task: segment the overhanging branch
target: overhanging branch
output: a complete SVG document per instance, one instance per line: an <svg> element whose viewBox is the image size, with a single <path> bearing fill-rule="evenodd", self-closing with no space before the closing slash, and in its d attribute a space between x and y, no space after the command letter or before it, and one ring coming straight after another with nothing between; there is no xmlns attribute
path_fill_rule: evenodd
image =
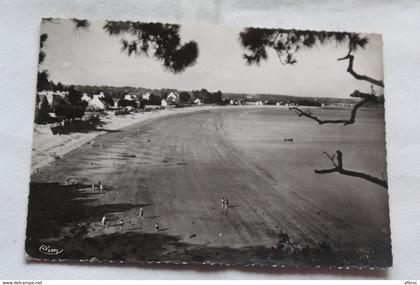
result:
<svg viewBox="0 0 420 285"><path fill-rule="evenodd" d="M378 86L383 87L384 87L384 82L381 80L374 79L368 76L359 74L355 72L353 68L354 56L350 53L352 51L349 51L349 53L344 57L336 59L339 61L344 60L348 60L348 64L347 71L348 72L355 78L359 80L363 80L371 83Z"/></svg>
<svg viewBox="0 0 420 285"><path fill-rule="evenodd" d="M385 188L388 188L388 184L386 180L375 177L361 172L359 172L347 170L343 168L342 153L341 151L337 150L335 155L328 155L330 154L324 152L332 162L334 167L329 169L315 170L315 173L320 174L324 174L337 172L344 175L356 177L366 180L381 186ZM337 162L336 163L334 159L336 157Z"/></svg>
<svg viewBox="0 0 420 285"><path fill-rule="evenodd" d="M346 120L347 119L325 120L321 119L314 115L309 112L306 112L301 109L297 107L291 107L288 109L297 111L298 116L304 116L314 120L320 124L325 124L329 123L334 124L342 124L346 125L353 124L355 121L357 110L368 102L371 101L376 101L377 99L376 95L361 92L357 90L356 90L349 96L353 97L362 98L362 100L353 106L351 111L350 118Z"/></svg>

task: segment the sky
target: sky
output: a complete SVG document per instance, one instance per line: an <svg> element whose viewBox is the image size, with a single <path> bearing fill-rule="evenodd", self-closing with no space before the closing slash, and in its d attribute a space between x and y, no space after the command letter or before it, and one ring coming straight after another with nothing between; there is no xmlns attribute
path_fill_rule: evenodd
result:
<svg viewBox="0 0 420 285"><path fill-rule="evenodd" d="M121 37L108 35L103 29L104 21L91 21L88 30L75 30L72 22L68 20L61 20L56 23L43 21L40 33L48 33L48 38L43 49L47 56L41 68L49 71L50 79L63 84L125 86L152 88L173 88L181 90L194 90L204 88L213 92L219 90L223 92L245 93L284 94L298 96L308 96L346 98L356 89L366 93L370 91L370 83L356 79L346 72L348 61L337 61L337 58L345 56L347 52L346 45L339 45L332 43L317 46L310 49L300 50L295 56L298 62L294 65L282 65L274 51L269 51L269 59L258 65L248 66L242 56L245 51L240 44L239 37L240 27L180 25L181 44L193 40L199 45L199 55L195 64L181 73L175 74L165 70L161 63L152 57L128 55L121 51ZM361 74L365 74L376 79L383 79L382 48L382 39L380 35L369 34L369 43L365 49L355 52L354 70Z"/></svg>

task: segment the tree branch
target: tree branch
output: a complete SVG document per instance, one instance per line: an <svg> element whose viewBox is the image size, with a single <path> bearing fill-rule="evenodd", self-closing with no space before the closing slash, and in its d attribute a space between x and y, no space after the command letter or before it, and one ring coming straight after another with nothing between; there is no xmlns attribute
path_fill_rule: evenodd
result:
<svg viewBox="0 0 420 285"><path fill-rule="evenodd" d="M347 119L325 120L321 119L312 114L308 112L306 112L301 109L297 107L289 107L289 110L293 110L297 111L298 116L303 116L307 117L316 121L321 125L322 124L332 123L333 124L342 124L346 125L353 124L355 121L357 110L368 102L371 101L376 101L377 97L373 94L363 93L357 90L356 90L349 96L353 97L362 98L363 100L354 105L351 111L350 118L346 120Z"/></svg>
<svg viewBox="0 0 420 285"><path fill-rule="evenodd" d="M383 87L384 87L384 82L381 80L374 79L368 76L359 74L354 71L353 69L353 65L354 57L351 53L351 49L348 54L344 57L336 59L339 61L344 60L348 60L348 64L347 71L348 72L355 78L359 80L363 80L371 83L378 86Z"/></svg>
<svg viewBox="0 0 420 285"><path fill-rule="evenodd" d="M358 177L366 180L381 186L385 188L388 188L388 184L386 180L382 179L360 172L353 171L347 170L343 168L342 153L342 152L338 150L337 149L336 154L337 164L334 160L334 155L330 155L326 153L328 157L332 162L334 166L333 168L329 169L315 170L315 173L320 174L324 174L337 172L341 174L349 176Z"/></svg>
<svg viewBox="0 0 420 285"><path fill-rule="evenodd" d="M326 152L322 152L325 154L335 167L337 167L337 164L335 162L334 157L335 159L335 154L331 155L330 155Z"/></svg>

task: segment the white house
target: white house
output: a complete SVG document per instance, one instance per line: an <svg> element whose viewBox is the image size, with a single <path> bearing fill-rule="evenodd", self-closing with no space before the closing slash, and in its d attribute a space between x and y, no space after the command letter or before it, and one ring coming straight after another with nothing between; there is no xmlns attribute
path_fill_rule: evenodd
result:
<svg viewBox="0 0 420 285"><path fill-rule="evenodd" d="M172 92L167 96L166 100L167 104L175 104L179 103L179 96L177 92Z"/></svg>
<svg viewBox="0 0 420 285"><path fill-rule="evenodd" d="M69 92L67 91L60 91L58 90L54 92L55 94L61 96L63 98L68 96L69 94Z"/></svg>
<svg viewBox="0 0 420 285"><path fill-rule="evenodd" d="M151 94L150 93L146 93L142 95L142 99L145 100L149 100Z"/></svg>
<svg viewBox="0 0 420 285"><path fill-rule="evenodd" d="M41 103L44 99L45 98L46 99L51 111L54 111L55 107L59 104L59 102L67 96L68 96L68 92L66 91L50 91L44 90L39 92L38 91L39 103Z"/></svg>
<svg viewBox="0 0 420 285"><path fill-rule="evenodd" d="M193 102L198 105L202 105L202 103L200 99L198 98L196 98Z"/></svg>
<svg viewBox="0 0 420 285"><path fill-rule="evenodd" d="M95 96L99 98L104 98L105 96L103 92L98 93L100 94L94 94L93 97L95 97Z"/></svg>
<svg viewBox="0 0 420 285"><path fill-rule="evenodd" d="M47 99L49 105L51 106L53 102L53 96L54 92L52 91L47 91L46 90L38 92L38 94L41 102L44 97Z"/></svg>
<svg viewBox="0 0 420 285"><path fill-rule="evenodd" d="M106 108L105 107L104 103L99 99L103 97L103 93L102 93L98 95L93 95L93 97L88 103L87 110L94 111L102 111Z"/></svg>
<svg viewBox="0 0 420 285"><path fill-rule="evenodd" d="M45 90L38 92L38 94L42 102L43 97L45 97L47 99L48 103L50 106L54 106L56 102L55 101L54 97L57 98L65 98L66 95L68 95L68 92L60 91L54 91Z"/></svg>
<svg viewBox="0 0 420 285"><path fill-rule="evenodd" d="M117 108L118 108L118 104L119 100L118 98L113 98L113 101L114 103L112 107Z"/></svg>
<svg viewBox="0 0 420 285"><path fill-rule="evenodd" d="M83 93L81 100L86 102L89 103L92 99L87 93Z"/></svg>
<svg viewBox="0 0 420 285"><path fill-rule="evenodd" d="M134 101L136 97L137 96L130 94L128 94L124 96L124 99L128 101Z"/></svg>

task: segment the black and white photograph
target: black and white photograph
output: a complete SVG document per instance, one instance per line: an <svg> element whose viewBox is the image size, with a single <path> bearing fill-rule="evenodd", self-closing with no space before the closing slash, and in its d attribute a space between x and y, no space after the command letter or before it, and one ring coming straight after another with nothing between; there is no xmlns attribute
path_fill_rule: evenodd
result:
<svg viewBox="0 0 420 285"><path fill-rule="evenodd" d="M27 260L36 261L156 263L201 265L326 268L390 268L392 264L385 129L383 43L382 34L351 31L302 30L290 28L167 23L69 18L43 18L40 29L38 76L34 102L33 133L25 248Z"/></svg>

